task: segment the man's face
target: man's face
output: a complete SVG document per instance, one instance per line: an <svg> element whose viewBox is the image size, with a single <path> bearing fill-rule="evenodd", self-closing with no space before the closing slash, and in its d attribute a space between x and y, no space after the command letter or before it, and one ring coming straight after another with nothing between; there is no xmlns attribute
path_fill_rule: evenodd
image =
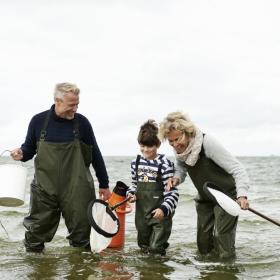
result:
<svg viewBox="0 0 280 280"><path fill-rule="evenodd" d="M64 99L63 100L58 98L55 99L55 111L57 115L61 118L67 119L69 120L73 119L75 114L77 111L79 103L79 95L76 95L72 93L68 93L64 95Z"/></svg>

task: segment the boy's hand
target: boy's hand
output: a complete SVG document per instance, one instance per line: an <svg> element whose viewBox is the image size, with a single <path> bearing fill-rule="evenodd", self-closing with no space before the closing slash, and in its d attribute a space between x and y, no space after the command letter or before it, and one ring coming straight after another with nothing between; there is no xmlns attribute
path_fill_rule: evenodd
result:
<svg viewBox="0 0 280 280"><path fill-rule="evenodd" d="M129 199L130 197L129 202L132 203L136 201L136 195L134 194L129 193L127 196Z"/></svg>
<svg viewBox="0 0 280 280"><path fill-rule="evenodd" d="M152 211L153 217L154 218L160 220L162 220L164 216L164 212L159 208L156 209Z"/></svg>
<svg viewBox="0 0 280 280"><path fill-rule="evenodd" d="M179 184L179 178L175 177L171 177L173 178L169 178L167 184L165 188L166 191L170 191L171 189Z"/></svg>

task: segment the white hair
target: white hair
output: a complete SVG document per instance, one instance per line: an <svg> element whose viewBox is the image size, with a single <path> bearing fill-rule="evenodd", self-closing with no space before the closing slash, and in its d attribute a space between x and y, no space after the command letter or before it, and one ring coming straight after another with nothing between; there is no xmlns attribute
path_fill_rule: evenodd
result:
<svg viewBox="0 0 280 280"><path fill-rule="evenodd" d="M63 100L65 95L69 93L72 93L79 96L80 90L76 85L71 83L66 82L64 83L60 83L55 86L54 97L54 98L58 98Z"/></svg>

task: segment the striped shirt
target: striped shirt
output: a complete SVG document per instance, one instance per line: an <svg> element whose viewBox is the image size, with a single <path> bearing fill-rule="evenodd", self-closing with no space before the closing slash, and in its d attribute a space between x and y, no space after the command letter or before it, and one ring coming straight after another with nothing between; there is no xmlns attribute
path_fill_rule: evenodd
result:
<svg viewBox="0 0 280 280"><path fill-rule="evenodd" d="M156 182L158 177L159 165L160 167L161 179L165 188L169 178L173 177L174 173L174 164L169 160L163 154L159 154L154 160L150 160L146 159L142 156L140 156L140 160L138 166L138 174L136 172L136 158L131 163L132 185L129 187L128 192L133 194L137 192L137 175L138 175L138 182ZM163 191L164 200L159 208L163 210L165 217L175 212L178 202L179 194L177 188L173 188L169 191Z"/></svg>

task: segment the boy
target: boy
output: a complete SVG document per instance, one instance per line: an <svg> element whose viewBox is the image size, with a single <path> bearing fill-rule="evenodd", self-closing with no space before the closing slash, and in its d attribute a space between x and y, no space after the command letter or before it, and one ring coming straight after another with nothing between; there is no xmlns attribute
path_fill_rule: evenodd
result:
<svg viewBox="0 0 280 280"><path fill-rule="evenodd" d="M172 227L172 218L178 202L179 194L177 188L173 188L169 191L165 191L168 179L173 177L174 173L174 166L172 162L167 159L164 155L156 153L161 143L158 137L158 128L154 121L150 120L141 126L138 136L138 141L142 155L138 155L136 159L131 162L132 185L127 192L127 196L131 197L131 202L136 201L135 225L138 233L137 237L138 245L144 252L165 255L165 249L169 246L168 242Z"/></svg>

